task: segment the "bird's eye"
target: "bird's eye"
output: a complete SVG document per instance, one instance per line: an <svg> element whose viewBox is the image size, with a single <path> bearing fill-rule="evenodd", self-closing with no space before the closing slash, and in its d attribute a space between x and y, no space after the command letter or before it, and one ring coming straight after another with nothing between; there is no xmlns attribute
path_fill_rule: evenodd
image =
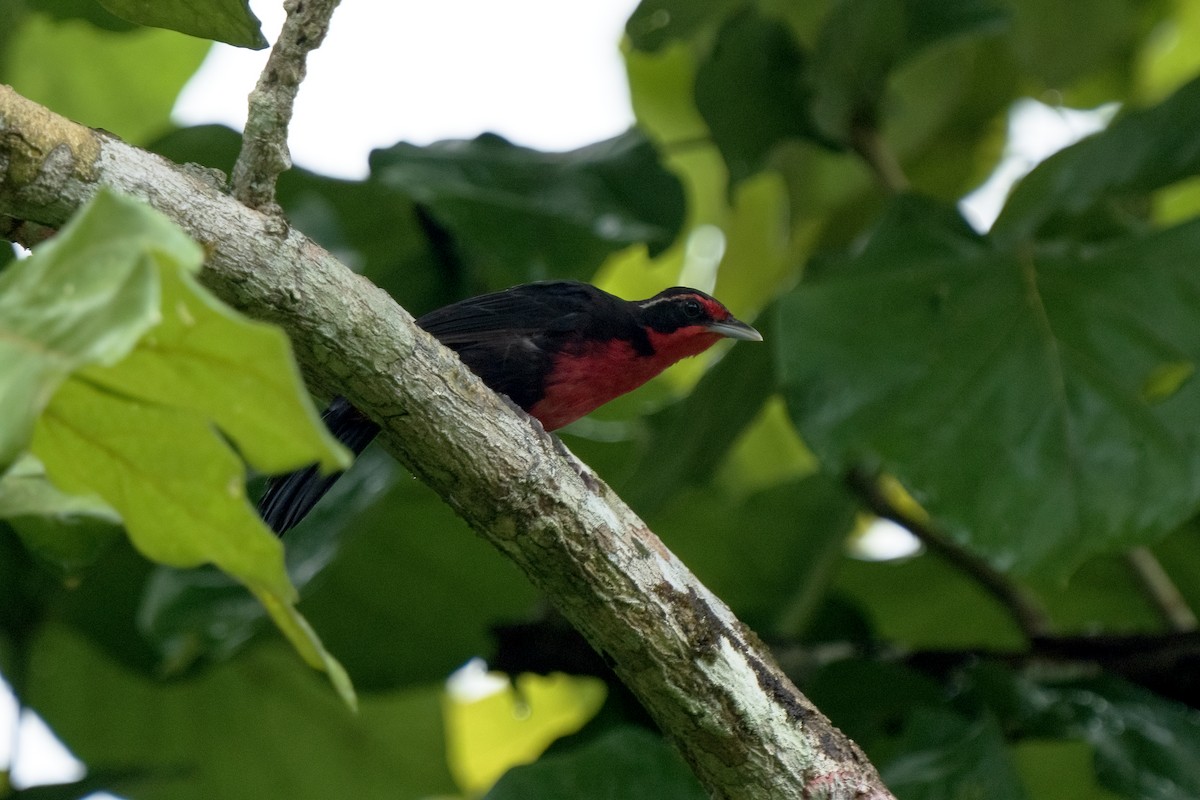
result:
<svg viewBox="0 0 1200 800"><path fill-rule="evenodd" d="M692 319L700 317L702 315L703 309L701 303L695 299L688 299L683 302L682 307L685 316Z"/></svg>

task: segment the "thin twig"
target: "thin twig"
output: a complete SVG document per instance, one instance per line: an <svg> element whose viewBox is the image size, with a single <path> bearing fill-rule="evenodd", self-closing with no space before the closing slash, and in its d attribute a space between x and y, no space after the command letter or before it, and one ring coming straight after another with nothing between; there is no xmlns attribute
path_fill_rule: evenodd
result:
<svg viewBox="0 0 1200 800"><path fill-rule="evenodd" d="M1198 623L1197 616L1154 554L1147 547L1137 547L1127 553L1126 559L1146 594L1158 609L1171 630L1182 632L1197 631Z"/></svg>
<svg viewBox="0 0 1200 800"><path fill-rule="evenodd" d="M286 138L298 89L305 76L307 54L321 44L327 32L330 19L340 0L288 0L284 3L287 17L257 84L249 98L249 107L242 148L232 174L233 195L244 204L263 211L276 211L274 197L277 176L292 166Z"/></svg>
<svg viewBox="0 0 1200 800"><path fill-rule="evenodd" d="M1026 588L1015 583L983 559L952 542L926 522L898 508L884 493L875 477L860 469L852 469L847 476L847 484L872 512L907 529L923 543L926 548L974 580L1006 608L1024 635L1031 640L1042 638L1050 634L1052 626L1048 616L1037 599Z"/></svg>

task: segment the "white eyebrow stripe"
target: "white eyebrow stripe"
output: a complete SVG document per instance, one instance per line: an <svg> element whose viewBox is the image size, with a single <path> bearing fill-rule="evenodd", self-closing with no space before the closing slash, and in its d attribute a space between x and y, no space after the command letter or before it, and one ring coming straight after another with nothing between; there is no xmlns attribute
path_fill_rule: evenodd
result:
<svg viewBox="0 0 1200 800"><path fill-rule="evenodd" d="M695 294L678 294L662 297L658 297L638 302L639 308L645 309L657 304L675 301L684 298L692 298L703 303L704 299Z"/></svg>

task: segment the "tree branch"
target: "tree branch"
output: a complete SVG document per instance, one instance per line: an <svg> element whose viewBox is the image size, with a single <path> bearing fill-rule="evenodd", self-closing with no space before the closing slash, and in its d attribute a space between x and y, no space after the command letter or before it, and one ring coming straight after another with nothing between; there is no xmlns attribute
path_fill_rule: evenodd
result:
<svg viewBox="0 0 1200 800"><path fill-rule="evenodd" d="M288 130L298 89L306 74L306 60L309 52L319 47L327 32L330 19L340 0L287 0L284 5L287 15L282 29L256 85L249 97L249 107L242 148L232 173L233 195L250 208L274 212L275 186L279 174L291 167L291 161L287 143Z"/></svg>
<svg viewBox="0 0 1200 800"><path fill-rule="evenodd" d="M1127 561L1149 599L1161 613L1171 630L1182 632L1196 631L1198 624L1197 616L1155 555L1147 547L1137 547L1127 553L1126 557Z"/></svg>
<svg viewBox="0 0 1200 800"><path fill-rule="evenodd" d="M877 480L862 469L854 469L847 475L847 484L871 511L880 517L893 521L913 533L929 550L972 578L1006 608L1026 638L1031 640L1047 636L1051 630L1050 620L1038 601L1031 593L992 567L988 562L953 543L927 523L898 508L881 489Z"/></svg>
<svg viewBox="0 0 1200 800"><path fill-rule="evenodd" d="M269 217L245 208L195 175L105 134L75 125L0 86L0 214L58 227L102 185L140 197L176 221L209 251L203 280L229 303L284 327L314 385L344 395L383 425L383 444L489 541L515 562L604 656L681 751L714 798L811 798L881 800L892 797L858 747L841 733L788 681L757 637L711 594L609 488L594 478L586 482L537 423L493 394L447 350L412 324L412 318L382 290L353 273L296 230L272 233Z"/></svg>

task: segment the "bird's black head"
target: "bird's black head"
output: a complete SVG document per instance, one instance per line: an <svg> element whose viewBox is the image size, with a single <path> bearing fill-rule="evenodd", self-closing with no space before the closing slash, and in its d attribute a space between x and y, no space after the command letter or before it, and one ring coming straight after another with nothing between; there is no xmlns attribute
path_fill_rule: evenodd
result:
<svg viewBox="0 0 1200 800"><path fill-rule="evenodd" d="M701 291L685 287L675 287L665 290L651 298L636 303L640 322L650 330L661 335L669 335L677 332L706 333L729 338L751 341L762 341L762 335L751 326L736 319L723 304Z"/></svg>

